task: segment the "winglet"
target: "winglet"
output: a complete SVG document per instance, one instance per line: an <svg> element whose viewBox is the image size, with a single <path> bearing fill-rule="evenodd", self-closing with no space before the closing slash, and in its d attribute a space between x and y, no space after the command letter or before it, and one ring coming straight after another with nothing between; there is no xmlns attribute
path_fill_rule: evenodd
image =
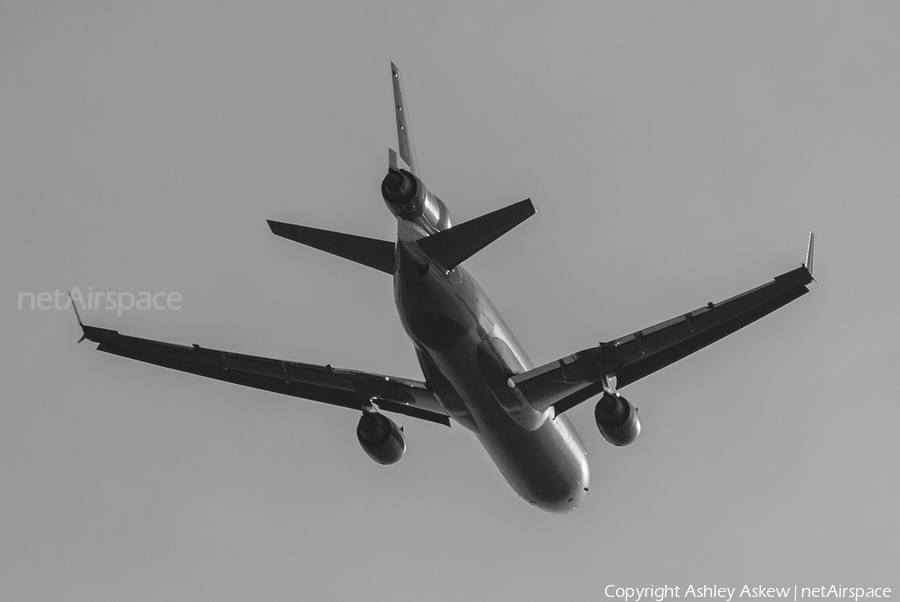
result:
<svg viewBox="0 0 900 602"><path fill-rule="evenodd" d="M80 343L87 338L86 331L84 330L84 326L71 293L70 291L67 291L74 311L76 316L77 321L79 325L82 329L83 333L82 337L76 343Z"/></svg>
<svg viewBox="0 0 900 602"><path fill-rule="evenodd" d="M804 265L812 278L813 275L814 251L814 245L815 237L814 232L810 231L808 245L806 260Z"/></svg>

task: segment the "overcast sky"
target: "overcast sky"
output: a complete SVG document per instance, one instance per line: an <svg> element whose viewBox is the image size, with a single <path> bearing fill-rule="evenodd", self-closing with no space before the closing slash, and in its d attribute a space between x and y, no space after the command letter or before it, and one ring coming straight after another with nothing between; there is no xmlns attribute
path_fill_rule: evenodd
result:
<svg viewBox="0 0 900 602"><path fill-rule="evenodd" d="M603 600L606 585L856 586L900 588L897 371L900 160L900 7L894 2L619 3L279 2L9 2L0 3L0 314L4 343L0 349L0 598L7 600L379 600L540 599ZM409 452L395 467L376 466L358 447L355 412L186 375L96 352L83 343L72 311L18 309L19 293L62 290L181 293L180 311L83 311L86 322L132 335L420 379L411 345L399 327L389 276L272 236L266 218L390 239L397 229L379 194L389 146L396 146L389 67L391 59L401 68L422 177L460 222L530 196L539 213L467 262L536 365L756 287L803 262L808 230L817 231L816 283L810 294L721 342L623 391L642 412L643 434L630 448L613 448L596 432L591 401L569 412L590 453L593 486L584 506L569 516L547 515L517 498L470 432L403 418Z"/></svg>

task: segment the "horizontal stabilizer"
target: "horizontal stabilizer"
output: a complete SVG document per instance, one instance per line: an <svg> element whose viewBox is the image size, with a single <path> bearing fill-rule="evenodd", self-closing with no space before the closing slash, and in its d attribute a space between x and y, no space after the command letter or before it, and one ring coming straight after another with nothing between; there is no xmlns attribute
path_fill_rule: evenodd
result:
<svg viewBox="0 0 900 602"><path fill-rule="evenodd" d="M367 266L389 274L393 274L395 261L395 243L374 239L280 222L271 220L267 220L272 232L277 235Z"/></svg>
<svg viewBox="0 0 900 602"><path fill-rule="evenodd" d="M416 241L430 258L449 271L488 245L535 213L535 208L529 198L519 202L420 239Z"/></svg>

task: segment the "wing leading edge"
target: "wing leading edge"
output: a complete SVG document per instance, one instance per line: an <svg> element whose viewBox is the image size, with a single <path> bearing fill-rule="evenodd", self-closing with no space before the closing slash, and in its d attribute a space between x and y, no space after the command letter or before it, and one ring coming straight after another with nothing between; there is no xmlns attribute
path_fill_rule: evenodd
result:
<svg viewBox="0 0 900 602"><path fill-rule="evenodd" d="M604 376L615 376L616 386L622 388L671 364L731 334L807 293L807 285L812 282L812 242L805 265L776 277L773 281L719 303L714 303L653 326L579 352L521 374L513 375L509 380L509 386L518 388L535 408L541 411L553 406L557 415L592 397L603 393Z"/></svg>
<svg viewBox="0 0 900 602"><path fill-rule="evenodd" d="M98 344L97 350L152 364L236 384L353 409L361 410L363 403L373 400L383 410L450 426L449 418L425 383L411 380L351 370L265 358L204 348L197 345L185 346L122 335L115 331L81 324L85 338Z"/></svg>

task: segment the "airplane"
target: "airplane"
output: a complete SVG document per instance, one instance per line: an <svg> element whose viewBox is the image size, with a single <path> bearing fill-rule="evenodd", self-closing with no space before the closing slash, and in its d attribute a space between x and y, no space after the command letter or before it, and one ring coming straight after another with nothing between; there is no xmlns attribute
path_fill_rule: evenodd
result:
<svg viewBox="0 0 900 602"><path fill-rule="evenodd" d="M415 380L346 369L252 356L193 345L186 346L123 335L111 330L84 324L75 310L84 338L98 344L97 350L227 382L353 409L360 415L356 431L360 446L373 461L386 465L398 462L407 449L404 431L384 411L450 426L452 420L474 434L513 490L530 504L545 511L561 514L573 511L585 501L591 483L586 448L565 412L588 399L598 398L593 418L606 441L619 447L633 443L642 430L637 410L619 390L725 337L807 293L813 278L814 233L810 232L805 263L767 283L719 303L711 303L661 323L576 352L535 368L490 300L461 264L536 212L530 198L454 226L446 205L421 181L399 70L390 62L399 152L389 149L387 173L381 183L381 195L397 222L397 241L387 241L267 220L274 234L392 275L395 301L403 328L411 340L425 380Z"/></svg>

